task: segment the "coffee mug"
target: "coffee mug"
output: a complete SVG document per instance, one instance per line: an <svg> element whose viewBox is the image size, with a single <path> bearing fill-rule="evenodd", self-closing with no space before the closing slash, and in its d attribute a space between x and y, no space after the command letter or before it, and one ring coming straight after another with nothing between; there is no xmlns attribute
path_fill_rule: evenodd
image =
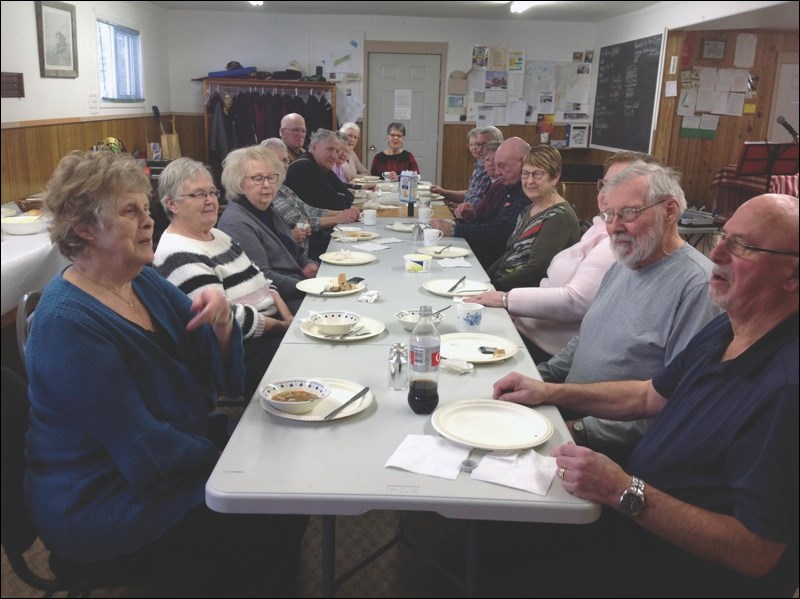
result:
<svg viewBox="0 0 800 599"><path fill-rule="evenodd" d="M434 244L443 237L443 232L437 229L432 228L428 228L423 231L423 240L426 245L432 245Z"/></svg>
<svg viewBox="0 0 800 599"><path fill-rule="evenodd" d="M420 207L418 210L418 220L420 223L429 224L431 219L433 215L433 209L424 207Z"/></svg>
<svg viewBox="0 0 800 599"><path fill-rule="evenodd" d="M382 178L387 181L391 181L393 173L392 171L382 172Z"/></svg>
<svg viewBox="0 0 800 599"><path fill-rule="evenodd" d="M373 209L366 209L361 212L359 219L363 224L368 225L375 225L377 222L377 211Z"/></svg>
<svg viewBox="0 0 800 599"><path fill-rule="evenodd" d="M484 310L484 306L476 303L463 302L458 304L456 308L458 328L463 331L468 332L478 331L481 323Z"/></svg>

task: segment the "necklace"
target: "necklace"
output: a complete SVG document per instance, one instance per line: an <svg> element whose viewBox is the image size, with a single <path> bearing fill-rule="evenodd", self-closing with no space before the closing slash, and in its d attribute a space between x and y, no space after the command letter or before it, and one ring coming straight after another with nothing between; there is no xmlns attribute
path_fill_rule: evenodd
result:
<svg viewBox="0 0 800 599"><path fill-rule="evenodd" d="M98 286L104 288L114 294L124 302L132 309L134 308L134 293L133 288L131 283L130 295L130 299L126 299L120 294L110 287L102 284L89 277L85 274L75 267L72 269L81 276L81 277Z"/></svg>

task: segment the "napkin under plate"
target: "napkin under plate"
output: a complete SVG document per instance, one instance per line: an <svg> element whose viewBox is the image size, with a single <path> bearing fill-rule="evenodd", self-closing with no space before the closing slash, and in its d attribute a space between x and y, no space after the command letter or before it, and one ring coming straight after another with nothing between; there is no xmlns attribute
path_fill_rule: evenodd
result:
<svg viewBox="0 0 800 599"><path fill-rule="evenodd" d="M473 266L463 257L458 258L451 258L437 259L436 261L441 267L446 268L465 267L469 267Z"/></svg>

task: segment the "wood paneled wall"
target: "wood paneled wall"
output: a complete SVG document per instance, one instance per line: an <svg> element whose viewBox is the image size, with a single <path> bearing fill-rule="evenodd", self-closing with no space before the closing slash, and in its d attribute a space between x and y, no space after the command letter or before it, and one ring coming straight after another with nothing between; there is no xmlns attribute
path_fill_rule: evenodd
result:
<svg viewBox="0 0 800 599"><path fill-rule="evenodd" d="M668 36L665 55L664 73L669 73L669 62L672 56L678 56L679 66L677 75L664 75L654 143L654 155L683 173L683 186L689 204L702 205L712 209L713 203L710 187L715 174L720 168L737 160L742 146L747 141L762 141L767 138L770 121L778 116L770 114L779 52L798 52L798 33L794 31L773 31L761 30L749 32L758 35L754 65L749 69L750 75L758 77L755 112L740 117L721 115L715 140L680 138L682 118L676 114L679 97L664 98L663 90L667 81L677 81L680 90L680 71L696 66L733 69L737 35L744 31L671 31ZM705 40L723 41L726 45L724 58L720 60L702 59L702 47ZM681 65L684 48L689 60L687 65Z"/></svg>
<svg viewBox="0 0 800 599"><path fill-rule="evenodd" d="M83 121L79 120L27 124L3 128L0 146L0 168L2 172L0 191L3 203L24 198L28 195L42 191L60 159L72 150L86 150L108 136L119 138L129 151L146 150L148 141L159 141L160 135L152 116L141 116L115 119ZM200 160L205 156L203 121L202 115L175 115L176 129L179 135L182 154ZM173 115L164 115L169 119Z"/></svg>

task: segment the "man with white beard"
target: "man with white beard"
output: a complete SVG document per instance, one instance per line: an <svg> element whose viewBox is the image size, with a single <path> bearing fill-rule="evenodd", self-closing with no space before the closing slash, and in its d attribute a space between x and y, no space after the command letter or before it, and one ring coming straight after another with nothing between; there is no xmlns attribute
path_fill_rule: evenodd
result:
<svg viewBox="0 0 800 599"><path fill-rule="evenodd" d="M667 167L637 161L605 183L607 209L601 215L606 225L616 260L603 279L594 302L585 315L578 335L547 362L537 365L545 382L585 383L616 380L647 380L660 371L683 349L692 337L721 311L706 298L712 262L682 239L678 232L678 223L686 203L677 172ZM619 459L625 456L649 425L650 420L623 422L586 417L566 422L576 442ZM565 412L565 419L579 414Z"/></svg>

